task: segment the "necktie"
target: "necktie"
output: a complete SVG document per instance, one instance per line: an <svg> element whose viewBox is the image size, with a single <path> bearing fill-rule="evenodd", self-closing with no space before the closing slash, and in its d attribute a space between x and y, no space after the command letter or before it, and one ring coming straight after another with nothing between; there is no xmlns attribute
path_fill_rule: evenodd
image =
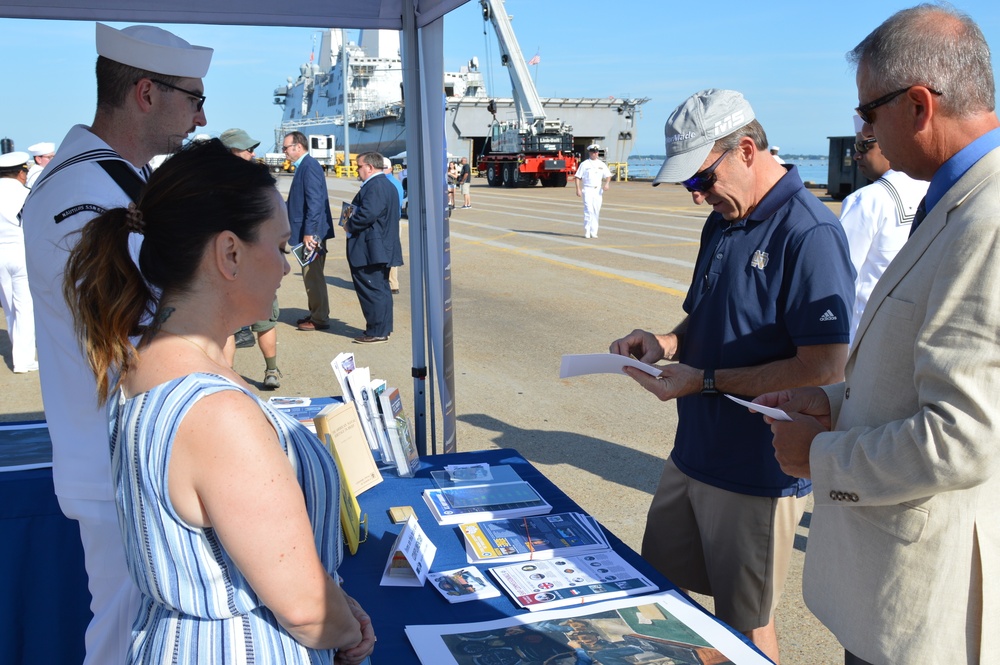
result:
<svg viewBox="0 0 1000 665"><path fill-rule="evenodd" d="M926 200L924 197L920 202L914 216L909 235L911 238L918 226L922 222L926 216Z"/></svg>

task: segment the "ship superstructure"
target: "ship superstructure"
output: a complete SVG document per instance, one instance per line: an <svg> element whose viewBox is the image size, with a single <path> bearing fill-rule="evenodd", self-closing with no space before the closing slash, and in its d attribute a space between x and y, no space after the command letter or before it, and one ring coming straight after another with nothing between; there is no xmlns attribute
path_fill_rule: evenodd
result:
<svg viewBox="0 0 1000 665"><path fill-rule="evenodd" d="M318 51L301 67L299 73L274 91L274 103L283 108L282 120L275 133L275 146L279 146L284 133L297 130L307 134L335 135L338 151L344 145L344 59L347 63L347 120L351 153L377 151L390 157L405 150L405 101L403 93L399 32L362 30L357 42L342 43L342 30L323 30ZM626 99L613 97L586 98L540 98L548 118L560 120L573 128L575 151L583 153L588 144L597 142L604 146L606 160L625 162L634 144L636 123L645 99ZM487 108L495 104L497 118L515 117L513 97L489 97L477 57L472 57L458 72L445 72L444 91L447 99L446 136L448 152L475 160L490 133L494 117Z"/></svg>

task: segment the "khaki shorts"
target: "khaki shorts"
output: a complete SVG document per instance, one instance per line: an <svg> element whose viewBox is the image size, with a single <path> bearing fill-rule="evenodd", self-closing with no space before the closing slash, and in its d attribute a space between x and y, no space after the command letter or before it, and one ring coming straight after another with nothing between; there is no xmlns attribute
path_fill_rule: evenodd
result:
<svg viewBox="0 0 1000 665"><path fill-rule="evenodd" d="M275 298L272 304L272 312L271 317L267 320L257 321L250 326L252 332L257 333L261 333L266 332L276 327L280 312L277 298Z"/></svg>
<svg viewBox="0 0 1000 665"><path fill-rule="evenodd" d="M768 624L779 601L787 574L796 528L805 510L807 497L760 497L736 493L710 486L686 475L668 460L649 510L641 555L675 584L684 589L715 597L715 615L739 632L746 632Z"/></svg>
<svg viewBox="0 0 1000 665"><path fill-rule="evenodd" d="M469 195L471 191L471 183L467 181L460 186L461 192L464 195Z"/></svg>

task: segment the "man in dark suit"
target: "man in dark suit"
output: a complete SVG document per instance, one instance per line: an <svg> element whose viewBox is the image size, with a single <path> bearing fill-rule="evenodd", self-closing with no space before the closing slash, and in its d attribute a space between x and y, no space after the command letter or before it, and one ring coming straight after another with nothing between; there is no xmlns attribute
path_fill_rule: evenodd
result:
<svg viewBox="0 0 1000 665"><path fill-rule="evenodd" d="M353 209L345 223L347 234L347 257L353 281L366 322L364 334L355 339L355 343L370 344L387 342L393 327L393 302L388 280L389 268L403 264L399 230L400 208L397 191L382 170L387 161L380 153L371 152L358 155L357 165L361 188L352 201Z"/></svg>
<svg viewBox="0 0 1000 665"><path fill-rule="evenodd" d="M329 300L324 272L326 252L326 240L334 237L334 233L324 170L316 159L309 155L307 139L301 132L291 132L284 137L282 150L295 167L294 177L290 189L287 202L292 244L305 244L304 253L316 252L315 259L301 268L306 292L309 315L297 321L297 329L305 331L324 330L329 328Z"/></svg>

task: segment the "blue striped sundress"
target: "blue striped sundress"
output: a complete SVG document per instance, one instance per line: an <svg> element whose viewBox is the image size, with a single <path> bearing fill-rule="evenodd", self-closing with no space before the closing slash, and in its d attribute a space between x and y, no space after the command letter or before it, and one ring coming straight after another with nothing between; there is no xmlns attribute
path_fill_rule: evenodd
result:
<svg viewBox="0 0 1000 665"><path fill-rule="evenodd" d="M190 408L201 398L225 390L241 391L254 399L271 422L301 484L319 555L324 566L334 577L343 553L339 517L339 475L334 460L311 431L229 380L214 374L196 373L167 382L127 400L122 394L109 405L112 467L119 518L130 574L143 595L140 610L133 624L129 663L216 664L327 664L333 662L334 650L311 650L297 643L278 623L270 610L263 605L210 528L194 528L182 521L169 500L168 466L175 433Z"/></svg>

